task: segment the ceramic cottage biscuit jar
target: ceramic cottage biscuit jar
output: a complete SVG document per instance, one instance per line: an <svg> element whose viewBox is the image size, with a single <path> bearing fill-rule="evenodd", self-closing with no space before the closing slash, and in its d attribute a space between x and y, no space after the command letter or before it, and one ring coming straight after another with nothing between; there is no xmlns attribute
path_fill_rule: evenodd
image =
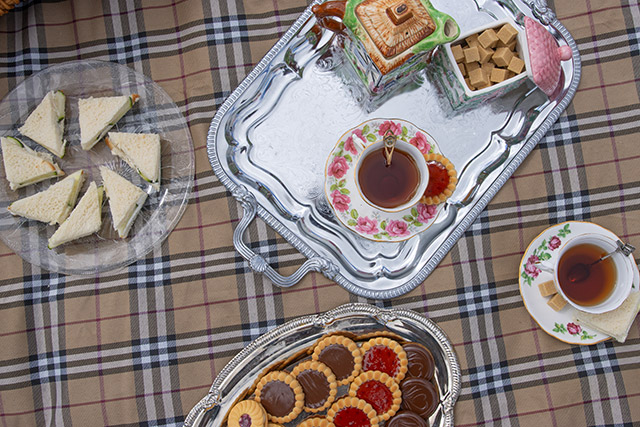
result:
<svg viewBox="0 0 640 427"><path fill-rule="evenodd" d="M436 46L449 42L457 38L460 32L459 26L450 16L435 9L428 0L337 0L315 5L313 11L320 25L333 31L346 34L343 45L344 53L354 67L357 74L372 94L379 94L404 81L407 76L425 67L428 56Z"/></svg>

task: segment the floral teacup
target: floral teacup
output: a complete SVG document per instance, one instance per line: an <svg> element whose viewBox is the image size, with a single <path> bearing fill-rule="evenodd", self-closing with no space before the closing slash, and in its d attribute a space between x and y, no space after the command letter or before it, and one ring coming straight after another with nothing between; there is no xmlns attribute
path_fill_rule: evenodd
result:
<svg viewBox="0 0 640 427"><path fill-rule="evenodd" d="M420 233L433 224L444 205L428 205L416 203L396 212L387 212L376 208L366 202L358 190L355 178L355 167L367 147L377 142L390 132L397 136L398 142L409 144L416 148L421 154L436 153L440 151L434 139L426 132L407 121L399 119L371 119L349 130L341 136L328 158L325 169L325 195L337 218L344 226L361 236L371 240L383 242L396 242L406 240Z"/></svg>

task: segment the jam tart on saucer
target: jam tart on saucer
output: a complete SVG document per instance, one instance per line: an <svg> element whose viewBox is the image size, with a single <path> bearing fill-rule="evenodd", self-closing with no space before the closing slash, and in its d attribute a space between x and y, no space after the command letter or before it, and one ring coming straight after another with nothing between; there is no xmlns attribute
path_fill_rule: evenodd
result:
<svg viewBox="0 0 640 427"><path fill-rule="evenodd" d="M394 415L400 408L402 400L402 396L400 388L397 382L391 377L385 373L378 371L368 371L359 375L351 384L349 390L349 396L356 397L366 401L375 409L380 421L385 421Z"/></svg>
<svg viewBox="0 0 640 427"><path fill-rule="evenodd" d="M332 423L337 427L378 427L378 418L375 410L370 404L363 400L356 397L344 397L333 404L329 409L327 413L327 420Z"/></svg>
<svg viewBox="0 0 640 427"><path fill-rule="evenodd" d="M303 389L293 375L283 371L271 371L262 378L257 385L255 393L255 400L265 408L270 422L277 423L288 423L297 417L302 411L305 399Z"/></svg>
<svg viewBox="0 0 640 427"><path fill-rule="evenodd" d="M227 423L228 427L264 427L267 423L267 413L260 403L253 400L245 400L239 402L235 405L234 405L229 414Z"/></svg>
<svg viewBox="0 0 640 427"><path fill-rule="evenodd" d="M440 154L433 153L423 155L425 159L429 172L429 183L420 202L427 205L435 205L445 202L452 194L456 187L458 181L457 177L457 173L452 163L445 157Z"/></svg>

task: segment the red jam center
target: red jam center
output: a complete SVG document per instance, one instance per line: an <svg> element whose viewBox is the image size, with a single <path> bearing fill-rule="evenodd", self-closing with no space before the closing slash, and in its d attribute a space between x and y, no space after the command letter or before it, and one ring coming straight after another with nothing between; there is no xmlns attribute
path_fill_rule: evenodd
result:
<svg viewBox="0 0 640 427"><path fill-rule="evenodd" d="M382 414L386 412L391 408L393 401L393 395L387 386L379 381L371 380L363 383L357 390L357 397L362 399L369 403L374 408L378 414Z"/></svg>
<svg viewBox="0 0 640 427"><path fill-rule="evenodd" d="M363 371L381 371L393 377L396 375L398 369L399 361L395 351L388 347L383 345L377 345L370 348L365 354L363 360Z"/></svg>
<svg viewBox="0 0 640 427"><path fill-rule="evenodd" d="M242 427L251 427L252 422L251 421L251 417L247 414L243 414L239 419L239 426Z"/></svg>
<svg viewBox="0 0 640 427"><path fill-rule="evenodd" d="M431 161L427 163L429 174L429 181L426 189L424 195L425 197L429 197L441 194L447 187L450 181L450 177L446 168L442 163L435 161Z"/></svg>
<svg viewBox="0 0 640 427"><path fill-rule="evenodd" d="M347 407L340 410L336 415L334 419L334 423L336 427L367 427L371 425L368 416L360 409L353 407Z"/></svg>

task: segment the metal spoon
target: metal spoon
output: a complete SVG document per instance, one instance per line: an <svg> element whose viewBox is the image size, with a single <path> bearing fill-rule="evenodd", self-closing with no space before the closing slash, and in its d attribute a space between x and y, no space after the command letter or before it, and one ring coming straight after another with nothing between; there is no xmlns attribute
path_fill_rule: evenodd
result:
<svg viewBox="0 0 640 427"><path fill-rule="evenodd" d="M579 263L572 266L567 275L568 279L572 284L586 280L589 276L591 267L608 258L617 252L622 252L626 257L636 249L633 245L625 243L619 240L616 242L617 246L615 250L603 256L597 260L589 264Z"/></svg>

